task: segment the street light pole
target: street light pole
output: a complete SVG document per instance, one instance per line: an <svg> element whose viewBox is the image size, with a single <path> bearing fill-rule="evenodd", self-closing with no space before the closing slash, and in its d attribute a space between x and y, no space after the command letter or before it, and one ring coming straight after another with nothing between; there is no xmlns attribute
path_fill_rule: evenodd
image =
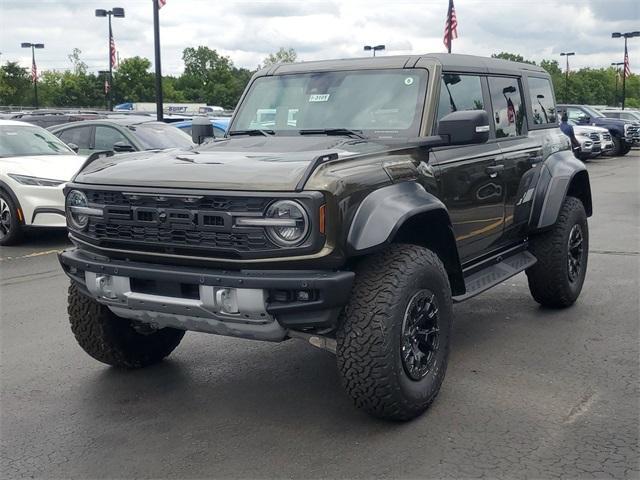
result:
<svg viewBox="0 0 640 480"><path fill-rule="evenodd" d="M564 101L568 103L568 99L569 93L568 95L569 74L569 57L575 55L575 52L561 52L560 55L562 56L566 56L566 67L565 88L565 97Z"/></svg>
<svg viewBox="0 0 640 480"><path fill-rule="evenodd" d="M385 50L385 45L378 45L374 46L366 45L364 47L364 51L372 51L373 57L377 56L376 55L376 51L381 51Z"/></svg>
<svg viewBox="0 0 640 480"><path fill-rule="evenodd" d="M618 107L618 91L619 77L620 71L619 67L620 65L624 65L624 62L612 62L610 65L615 66L616 70L615 85L615 95L614 99L615 107Z"/></svg>
<svg viewBox="0 0 640 480"><path fill-rule="evenodd" d="M622 111L625 107L626 93L626 71L628 63L628 57L627 42L628 38L640 37L640 31L635 31L631 32L622 33L618 32L614 32L611 34L612 38L624 38L624 54L622 82Z"/></svg>
<svg viewBox="0 0 640 480"><path fill-rule="evenodd" d="M107 108L110 112L112 109L112 101L113 79L113 67L115 52L115 43L113 40L111 17L121 18L125 18L125 12L123 8L115 7L111 10L101 9L95 9L95 17L108 17L109 47L109 87L107 97Z"/></svg>
<svg viewBox="0 0 640 480"><path fill-rule="evenodd" d="M45 45L42 43L38 43L25 42L21 43L21 48L31 48L32 54L32 80L34 87L34 107L38 108L39 104L38 100L37 81L37 67L35 59L35 49L44 49Z"/></svg>

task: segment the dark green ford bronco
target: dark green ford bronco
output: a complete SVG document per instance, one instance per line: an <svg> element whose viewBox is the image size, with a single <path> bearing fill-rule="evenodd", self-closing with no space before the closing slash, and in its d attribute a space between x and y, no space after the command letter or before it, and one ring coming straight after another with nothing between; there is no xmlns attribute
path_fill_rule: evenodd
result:
<svg viewBox="0 0 640 480"><path fill-rule="evenodd" d="M378 417L405 421L422 413L436 397L445 375L452 327L453 303L469 299L524 270L534 299L543 306L563 308L574 304L582 289L588 258L588 217L593 213L589 180L585 166L572 155L568 139L558 129L553 89L548 74L537 66L463 55L432 54L313 62L272 66L255 74L239 103L225 139L208 141L192 151L168 150L90 158L66 189L69 235L75 246L60 254L60 262L70 278L69 311L72 329L80 345L94 358L116 367L137 368L159 362L179 344L186 330L277 342L296 337L335 353L343 385L358 407ZM204 122L194 124L193 135L199 140L210 134Z"/></svg>

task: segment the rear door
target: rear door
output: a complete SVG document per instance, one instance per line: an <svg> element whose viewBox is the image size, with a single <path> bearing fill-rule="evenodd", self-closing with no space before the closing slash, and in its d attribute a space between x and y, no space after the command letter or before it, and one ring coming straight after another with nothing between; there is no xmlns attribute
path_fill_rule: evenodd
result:
<svg viewBox="0 0 640 480"><path fill-rule="evenodd" d="M433 150L431 163L435 166L438 178L439 197L448 208L460 256L463 264L492 250L502 234L504 221L504 187L500 173L500 165L501 152L499 143L494 138L485 144L437 148ZM478 75L466 75L450 73L444 73L441 82L437 120L454 111L481 109L490 110L487 103L489 100L485 77Z"/></svg>
<svg viewBox="0 0 640 480"><path fill-rule="evenodd" d="M523 237L525 228L528 222L527 207L531 205L535 183L530 171L533 166L542 161L542 150L541 135L529 133L522 79L514 77L490 76L487 78L491 102L493 119L497 140L502 152L500 163L503 167L499 174L504 190L505 209L503 231L498 244L504 246L520 241ZM554 105L553 95L547 80L543 79L546 84L534 80L529 103L531 121L535 126L544 125L548 127L553 124L553 128L557 128Z"/></svg>

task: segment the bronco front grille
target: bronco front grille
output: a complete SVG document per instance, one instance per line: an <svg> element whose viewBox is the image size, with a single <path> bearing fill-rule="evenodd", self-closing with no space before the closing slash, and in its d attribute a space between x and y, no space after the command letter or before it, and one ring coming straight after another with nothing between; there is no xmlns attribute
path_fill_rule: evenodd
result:
<svg viewBox="0 0 640 480"><path fill-rule="evenodd" d="M263 227L233 227L233 215L260 215L274 199L270 197L193 194L150 194L137 192L98 190L84 190L90 206L103 209L103 217L89 216L89 225L84 232L74 232L97 246L137 251L148 253L229 258L244 258L249 254L258 255L262 252L282 250L270 240Z"/></svg>

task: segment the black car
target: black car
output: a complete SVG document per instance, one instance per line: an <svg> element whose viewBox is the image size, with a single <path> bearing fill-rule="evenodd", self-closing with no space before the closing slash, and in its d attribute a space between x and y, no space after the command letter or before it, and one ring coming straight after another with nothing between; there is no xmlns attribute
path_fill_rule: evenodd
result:
<svg viewBox="0 0 640 480"><path fill-rule="evenodd" d="M131 152L171 148L189 149L193 147L191 137L178 129L166 123L154 121L151 117L122 115L98 120L81 121L58 125L48 129L67 144L71 146L80 154L87 155L100 151Z"/></svg>
<svg viewBox="0 0 640 480"><path fill-rule="evenodd" d="M186 330L277 342L296 337L335 353L342 383L357 406L378 417L407 421L423 412L436 397L445 375L452 331L453 303L464 301L524 271L534 300L549 308L567 308L578 299L586 275L589 241L587 217L592 214L590 183L584 164L572 155L568 138L559 131L551 78L543 69L533 65L464 55L431 54L324 61L272 66L255 73L236 110L225 140L206 143L192 151L141 152L104 158L92 157L65 189L70 238L75 245L58 256L71 282L68 301L72 329L80 345L97 360L117 367L138 368L159 362L179 344ZM212 124L206 121L194 124L192 133L199 141Z"/></svg>

